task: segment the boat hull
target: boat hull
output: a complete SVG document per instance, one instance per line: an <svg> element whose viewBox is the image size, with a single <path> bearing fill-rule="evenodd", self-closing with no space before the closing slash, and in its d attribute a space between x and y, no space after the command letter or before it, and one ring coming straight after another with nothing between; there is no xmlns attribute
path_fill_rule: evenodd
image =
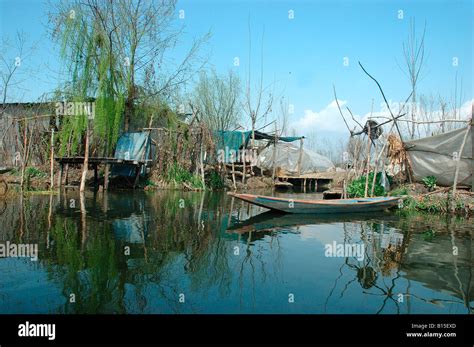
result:
<svg viewBox="0 0 474 347"><path fill-rule="evenodd" d="M369 212L380 211L398 206L399 197L356 198L352 199L322 200L312 200L290 199L266 196L247 194L240 194L230 193L228 194L249 203L269 209L287 213L310 214L358 213L365 213Z"/></svg>

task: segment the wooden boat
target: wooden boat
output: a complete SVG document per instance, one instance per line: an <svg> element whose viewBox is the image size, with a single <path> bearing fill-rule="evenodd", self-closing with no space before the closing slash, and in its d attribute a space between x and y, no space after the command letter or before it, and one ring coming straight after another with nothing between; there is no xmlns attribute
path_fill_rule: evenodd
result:
<svg viewBox="0 0 474 347"><path fill-rule="evenodd" d="M13 170L13 168L1 167L0 168L0 174L3 174L9 172Z"/></svg>
<svg viewBox="0 0 474 347"><path fill-rule="evenodd" d="M228 193L228 194L246 202L269 209L288 213L311 214L350 213L364 213L376 211L380 211L397 206L401 197L383 197L363 198L324 200L307 200L275 197L258 195L246 194Z"/></svg>
<svg viewBox="0 0 474 347"><path fill-rule="evenodd" d="M367 221L391 223L398 220L393 214L385 211L380 211L367 214L355 213L333 214L322 214L318 215L304 214L287 214L271 210L252 217L246 220L235 222L226 229L227 233L243 234L253 232L268 233L280 230L288 231L293 229L297 230L299 226L339 223L350 222L354 222L358 223L363 221Z"/></svg>

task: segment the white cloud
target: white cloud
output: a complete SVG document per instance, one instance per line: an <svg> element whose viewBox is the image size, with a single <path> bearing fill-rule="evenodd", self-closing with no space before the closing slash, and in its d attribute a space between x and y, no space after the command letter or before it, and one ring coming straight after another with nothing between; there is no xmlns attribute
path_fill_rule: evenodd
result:
<svg viewBox="0 0 474 347"><path fill-rule="evenodd" d="M350 135L338 110L336 101L334 100L317 112L310 109L304 110L303 116L290 124L290 129L294 128L297 134L324 133L332 133L336 135ZM374 118L380 123L391 117L385 103L381 103L378 110L374 110L371 117L384 117L387 119L379 118ZM461 119L469 119L471 114L474 99L464 102L459 109L459 114ZM353 129L357 124L352 119L349 113L345 107L348 103L344 100L338 100L343 113L350 128ZM389 101L390 107L395 116L397 115L404 102L397 102ZM368 112L362 115L354 114L355 119L361 124L364 124L372 113ZM439 119L441 115L441 110L435 109L430 111L430 118L435 119ZM447 111L452 113L452 108L448 108ZM453 118L450 113L447 118ZM420 113L427 113L420 109ZM409 109L408 103L405 112ZM418 120L424 120L423 116ZM357 125L357 130L361 129Z"/></svg>
<svg viewBox="0 0 474 347"><path fill-rule="evenodd" d="M339 112L336 101L337 100L333 100L320 111L314 111L310 109L305 110L303 116L299 119L291 124L291 128L295 129L297 133L307 133L315 131L318 132L322 131L327 132L335 132L343 134L344 133L349 134L346 126ZM348 123L350 128L353 129L356 124L352 120L349 114L345 108L347 101L342 100L338 100L340 106ZM358 122L360 118L358 115L354 115Z"/></svg>

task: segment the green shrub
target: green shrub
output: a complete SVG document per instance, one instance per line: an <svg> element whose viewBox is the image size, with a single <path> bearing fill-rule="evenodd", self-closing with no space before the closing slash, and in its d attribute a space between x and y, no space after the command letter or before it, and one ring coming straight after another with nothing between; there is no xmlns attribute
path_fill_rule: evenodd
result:
<svg viewBox="0 0 474 347"><path fill-rule="evenodd" d="M173 182L178 185L185 183L189 184L194 188L203 189L204 187L200 176L191 174L191 173L179 165L175 163L168 169L165 179L169 182Z"/></svg>
<svg viewBox="0 0 474 347"><path fill-rule="evenodd" d="M400 186L393 190L388 194L391 196L398 196L407 195L409 194L408 187L404 186Z"/></svg>
<svg viewBox="0 0 474 347"><path fill-rule="evenodd" d="M428 191L433 191L437 184L437 178L433 176L427 176L422 180L425 186L426 187L430 190Z"/></svg>
<svg viewBox="0 0 474 347"><path fill-rule="evenodd" d="M349 197L364 197L366 180L366 176L361 176L350 183L347 188L347 193ZM379 183L381 178L382 172L377 173L376 182L374 190L374 196L381 196L385 195L385 190L381 184ZM370 172L368 178L368 194L370 194L372 190L372 185L374 172Z"/></svg>
<svg viewBox="0 0 474 347"><path fill-rule="evenodd" d="M27 167L25 171L25 176L30 178L34 178L36 177L40 178L45 177L48 175L35 167Z"/></svg>
<svg viewBox="0 0 474 347"><path fill-rule="evenodd" d="M219 173L215 171L212 171L209 177L208 181L208 185L211 189L216 190L225 188L224 187L224 181Z"/></svg>

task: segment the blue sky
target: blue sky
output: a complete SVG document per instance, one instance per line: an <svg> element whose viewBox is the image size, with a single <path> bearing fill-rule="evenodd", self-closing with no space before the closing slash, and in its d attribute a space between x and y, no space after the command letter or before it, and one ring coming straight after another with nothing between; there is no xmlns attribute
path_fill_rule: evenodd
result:
<svg viewBox="0 0 474 347"><path fill-rule="evenodd" d="M339 99L361 118L369 112L374 98L374 111L380 110L381 97L375 85L357 66L358 59L380 81L388 98L395 101L403 101L410 92L409 82L399 66L404 67L402 44L408 38L410 18L415 18L417 32L420 36L426 20L426 61L418 88L420 94L441 96L449 102L453 99L456 73L463 89L463 104L473 99L472 81L473 75L473 29L474 13L472 1L304 1L178 0L176 18L184 24L186 33L175 53L179 57L193 39L211 30L212 36L205 49L209 54L209 62L219 73L234 69L245 83L248 75L249 17L252 30L252 73L255 82L259 74L261 37L264 29L263 54L265 84L272 84L276 95L283 95L295 108L290 120L300 133L311 130L339 133L347 131L334 110L332 84L336 85ZM54 88L61 66L58 56L58 51L49 38L46 29L48 5L43 1L25 0L0 0L2 38L14 35L17 30L26 32L31 40L39 44L34 55L24 65L35 70L35 77L21 86L25 89L15 95L17 99L29 101ZM179 10L185 10L185 19L178 19ZM294 19L289 19L288 10L294 10ZM234 66L234 57L239 57L240 65ZM457 58L458 65L453 67L453 58ZM399 19L399 10L403 10L403 19ZM348 67L343 64L345 56L349 62Z"/></svg>

